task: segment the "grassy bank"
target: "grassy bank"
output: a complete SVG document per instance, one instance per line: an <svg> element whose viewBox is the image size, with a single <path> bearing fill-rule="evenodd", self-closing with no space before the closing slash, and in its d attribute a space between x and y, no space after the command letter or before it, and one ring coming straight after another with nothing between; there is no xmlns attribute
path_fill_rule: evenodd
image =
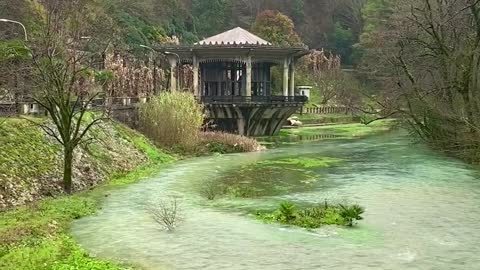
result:
<svg viewBox="0 0 480 270"><path fill-rule="evenodd" d="M101 206L102 201L112 189L121 187L135 182L158 171L166 163L155 161L123 176L116 177L109 182L93 190L81 192L71 196L64 196L56 198L49 198L32 205L22 207L12 211L3 213L0 217L0 269L23 269L27 270L38 269L130 269L127 266L90 257L71 237L68 230L72 221L95 213Z"/></svg>
<svg viewBox="0 0 480 270"><path fill-rule="evenodd" d="M279 145L313 141L317 141L329 139L351 139L360 138L382 133L391 130L395 125L395 120L389 120L383 120L374 122L368 125L362 124L344 124L294 128L281 130L278 136L270 137L262 137L258 138L261 143L269 147L274 147Z"/></svg>
<svg viewBox="0 0 480 270"><path fill-rule="evenodd" d="M115 122L106 122L100 127L93 129L90 135L92 142L79 148L76 158L75 177L77 194L69 196L61 196L61 184L59 180L61 157L60 147L47 137L35 126L25 119L6 119L0 129L0 148L1 152L0 177L2 187L0 191L3 207L12 207L17 205L28 204L12 210L3 212L0 216L0 269L128 269L127 266L90 257L70 236L68 230L72 221L95 213L101 206L102 201L112 189L119 188L137 181L161 169L161 167L175 160L172 156L161 151L142 135Z"/></svg>
<svg viewBox="0 0 480 270"><path fill-rule="evenodd" d="M301 114L303 115L298 114L293 117L297 117L299 121L301 121L304 125L321 124L340 124L357 123L361 122L361 118L362 117L349 114Z"/></svg>
<svg viewBox="0 0 480 270"><path fill-rule="evenodd" d="M311 127L302 127L294 129L285 129L280 132L280 136L312 136L325 134L328 135L336 135L343 138L348 138L363 137L377 133L387 131L390 129L393 123L393 120L383 120L374 122L368 125L362 124L346 124L334 125Z"/></svg>

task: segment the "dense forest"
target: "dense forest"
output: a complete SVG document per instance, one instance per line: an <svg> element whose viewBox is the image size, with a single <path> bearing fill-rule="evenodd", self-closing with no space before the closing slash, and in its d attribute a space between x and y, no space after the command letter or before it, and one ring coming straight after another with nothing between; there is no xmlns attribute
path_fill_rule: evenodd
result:
<svg viewBox="0 0 480 270"><path fill-rule="evenodd" d="M351 47L356 41L362 29L362 19L360 11L364 0L343 0L339 1L329 0L243 0L239 1L227 0L146 0L142 1L128 0L85 0L81 5L88 10L89 17L100 22L91 29L100 33L117 33L115 43L125 45L152 44L165 42L168 37L176 36L184 43L191 44L205 37L239 26L249 30L254 22L257 15L265 10L278 10L291 18L295 24L296 30L306 44L312 48L326 48L342 55L350 63ZM31 29L35 29L35 16L40 16L38 4L43 1L31 0L5 0L0 3L0 17L25 21ZM5 36L5 27L2 26L0 36Z"/></svg>

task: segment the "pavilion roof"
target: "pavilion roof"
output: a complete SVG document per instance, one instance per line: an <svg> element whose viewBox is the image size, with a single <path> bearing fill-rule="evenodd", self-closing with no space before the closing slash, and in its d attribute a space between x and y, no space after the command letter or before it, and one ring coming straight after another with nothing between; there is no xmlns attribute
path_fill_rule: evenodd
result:
<svg viewBox="0 0 480 270"><path fill-rule="evenodd" d="M256 45L267 46L271 46L273 44L259 37L240 27L236 28L232 29L214 36L204 39L194 44L197 45Z"/></svg>

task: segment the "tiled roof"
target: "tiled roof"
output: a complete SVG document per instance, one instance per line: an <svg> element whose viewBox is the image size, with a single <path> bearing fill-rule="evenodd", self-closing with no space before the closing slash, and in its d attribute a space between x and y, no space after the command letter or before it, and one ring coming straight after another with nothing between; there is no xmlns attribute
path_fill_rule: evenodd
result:
<svg viewBox="0 0 480 270"><path fill-rule="evenodd" d="M272 45L271 43L257 36L242 28L238 27L233 29L217 35L202 40L194 45L264 45L262 46L268 45Z"/></svg>

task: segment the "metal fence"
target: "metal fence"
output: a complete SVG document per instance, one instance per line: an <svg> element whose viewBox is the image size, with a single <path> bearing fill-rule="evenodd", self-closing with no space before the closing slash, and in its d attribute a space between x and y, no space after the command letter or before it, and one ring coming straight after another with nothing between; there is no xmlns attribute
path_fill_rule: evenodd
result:
<svg viewBox="0 0 480 270"><path fill-rule="evenodd" d="M304 108L302 112L302 113L307 114L351 114L355 111L348 107L342 106L322 106L320 107L308 108Z"/></svg>

